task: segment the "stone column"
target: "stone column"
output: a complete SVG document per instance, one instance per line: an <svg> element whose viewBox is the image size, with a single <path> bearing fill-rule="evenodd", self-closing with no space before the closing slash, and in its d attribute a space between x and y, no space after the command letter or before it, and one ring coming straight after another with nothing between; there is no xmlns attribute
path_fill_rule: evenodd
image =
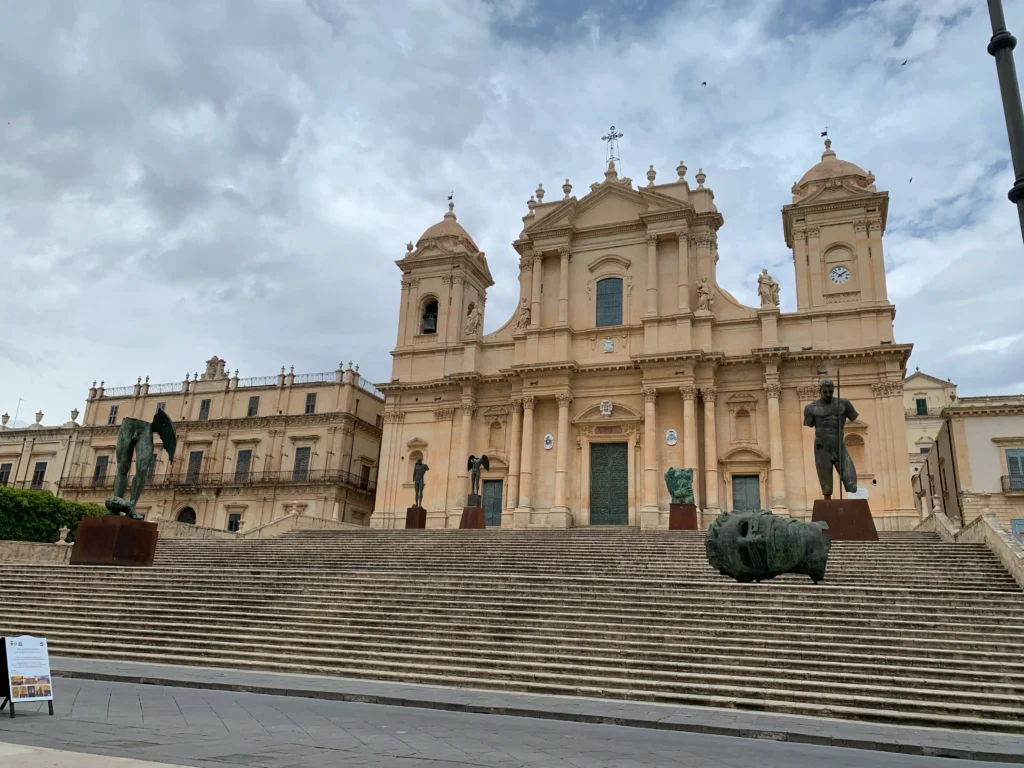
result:
<svg viewBox="0 0 1024 768"><path fill-rule="evenodd" d="M689 260L689 239L687 230L681 230L677 234L679 252L678 259L678 308L682 313L690 310Z"/></svg>
<svg viewBox="0 0 1024 768"><path fill-rule="evenodd" d="M403 277L401 283L400 312L396 344L400 346L404 343L406 330L408 322L408 309L410 290L413 284L413 278Z"/></svg>
<svg viewBox="0 0 1024 768"><path fill-rule="evenodd" d="M808 271L811 305L816 307L825 305L822 265L821 260L819 233L819 226L806 227L807 241L807 252L806 257L809 261Z"/></svg>
<svg viewBox="0 0 1024 768"><path fill-rule="evenodd" d="M567 246L563 246L559 247L560 261L559 297L558 312L558 325L568 325L569 315L569 269L571 254L571 249Z"/></svg>
<svg viewBox="0 0 1024 768"><path fill-rule="evenodd" d="M705 463L705 510L717 512L720 508L718 497L719 486L718 469L716 406L717 389L713 386L701 387L701 392L704 403L704 429L705 443L704 447Z"/></svg>
<svg viewBox="0 0 1024 768"><path fill-rule="evenodd" d="M658 512L657 493L657 439L656 406L657 392L654 388L644 387L643 394L645 403L644 422L644 442L643 461L644 471L643 494L643 504L641 512Z"/></svg>
<svg viewBox="0 0 1024 768"><path fill-rule="evenodd" d="M683 428L684 468L694 468L693 484L695 499L697 498L699 480L698 471L699 465L697 451L697 435L695 409L695 402L698 390L692 385L684 385L679 388L683 399Z"/></svg>
<svg viewBox="0 0 1024 768"><path fill-rule="evenodd" d="M530 328L540 328L541 296L542 264L542 254L534 254L533 259L532 284L531 297L531 317Z"/></svg>
<svg viewBox="0 0 1024 768"><path fill-rule="evenodd" d="M873 269L874 289L874 300L879 301L888 301L885 273L885 264L882 240L882 223L880 219L871 219L867 221L868 233L868 247L871 254L870 260ZM861 265L861 274L865 275L865 267Z"/></svg>
<svg viewBox="0 0 1024 768"><path fill-rule="evenodd" d="M535 398L527 395L523 399L523 410L522 446L520 461L520 477L519 498L515 516L515 528L528 528L531 509L532 475L533 430Z"/></svg>
<svg viewBox="0 0 1024 768"><path fill-rule="evenodd" d="M519 494L519 483L522 429L522 413L523 397L515 397L511 399L512 415L507 496L505 509L514 510L518 504Z"/></svg>
<svg viewBox="0 0 1024 768"><path fill-rule="evenodd" d="M770 488L771 508L773 512L786 511L787 506L786 499L785 475L780 408L781 387L779 383L772 381L767 381L764 387L767 396L768 408L769 442L770 474Z"/></svg>
<svg viewBox="0 0 1024 768"><path fill-rule="evenodd" d="M573 398L571 392L566 391L555 395L558 406L558 422L556 450L555 499L553 512L568 513L567 501L569 446L569 436L570 418L569 409Z"/></svg>
<svg viewBox="0 0 1024 768"><path fill-rule="evenodd" d="M460 435L460 452L454 459L458 468L456 495L456 506L460 507L466 504L469 491L469 477L467 467L467 463L471 450L470 434L472 427L472 419L475 403L471 396L464 396L460 406L462 413L462 425Z"/></svg>
<svg viewBox="0 0 1024 768"><path fill-rule="evenodd" d="M658 237L654 234L648 234L646 239L647 247L647 316L656 316L658 313L657 258L657 247Z"/></svg>
<svg viewBox="0 0 1024 768"><path fill-rule="evenodd" d="M464 277L460 274L454 274L452 278L454 289L454 296L447 313L448 323L445 338L450 342L460 342L464 320ZM441 308L439 306L439 315Z"/></svg>

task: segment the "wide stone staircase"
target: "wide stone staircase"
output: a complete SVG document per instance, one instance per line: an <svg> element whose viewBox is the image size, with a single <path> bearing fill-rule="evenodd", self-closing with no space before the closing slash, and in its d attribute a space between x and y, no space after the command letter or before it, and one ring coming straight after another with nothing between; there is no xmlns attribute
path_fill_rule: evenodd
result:
<svg viewBox="0 0 1024 768"><path fill-rule="evenodd" d="M945 543L932 534L884 534L878 543L834 543L825 583L814 586L807 577L787 576L760 584L741 585L712 571L705 561L703 534L625 529L577 529L566 531L296 531L272 540L163 540L151 569L0 564L0 634L29 633L48 636L53 655L291 672L543 693L605 697L1024 734L1024 663L1018 650L1024 630L1024 594L984 545Z"/></svg>

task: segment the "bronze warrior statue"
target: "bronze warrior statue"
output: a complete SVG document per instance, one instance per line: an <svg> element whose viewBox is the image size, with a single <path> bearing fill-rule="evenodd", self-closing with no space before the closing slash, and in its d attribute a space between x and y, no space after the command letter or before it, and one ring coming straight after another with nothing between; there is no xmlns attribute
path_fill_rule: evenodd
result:
<svg viewBox="0 0 1024 768"><path fill-rule="evenodd" d="M844 428L847 420L853 421L859 416L848 399L834 397L834 383L830 380L823 380L820 385L821 397L804 408L804 426L815 428L814 443L815 465L824 499L831 499L833 488L833 467L837 470L844 488L851 493L857 491L857 477L854 465L844 444Z"/></svg>
<svg viewBox="0 0 1024 768"><path fill-rule="evenodd" d="M489 458L485 455L478 457L471 455L468 460L467 468L470 472L471 480L471 494L479 495L481 468L489 471Z"/></svg>
<svg viewBox="0 0 1024 768"><path fill-rule="evenodd" d="M106 508L114 515L124 514L133 519L142 519L142 516L135 513L135 507L148 478L149 470L155 458L153 440L154 431L160 436L164 448L173 462L176 445L176 437L172 422L163 410L157 410L152 423L133 418L124 418L118 433L115 451L117 466L113 494L105 503ZM123 498L129 469L132 463L133 453L135 458L135 473L132 483L132 491L130 501Z"/></svg>
<svg viewBox="0 0 1024 768"><path fill-rule="evenodd" d="M414 506L418 507L422 507L422 501L425 484L425 473L429 470L429 466L423 462L422 457L418 457L413 468L413 481L415 496Z"/></svg>

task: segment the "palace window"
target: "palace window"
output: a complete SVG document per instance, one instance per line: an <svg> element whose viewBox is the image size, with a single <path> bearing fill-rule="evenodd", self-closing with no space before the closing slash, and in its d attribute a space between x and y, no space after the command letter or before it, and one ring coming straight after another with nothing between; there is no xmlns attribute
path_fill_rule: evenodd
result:
<svg viewBox="0 0 1024 768"><path fill-rule="evenodd" d="M230 513L228 517L227 530L230 532L236 532L239 530L241 521L241 513Z"/></svg>
<svg viewBox="0 0 1024 768"><path fill-rule="evenodd" d="M596 326L601 327L621 325L623 310L623 282L621 278L605 278L596 283Z"/></svg>
<svg viewBox="0 0 1024 768"><path fill-rule="evenodd" d="M1005 452L1009 477L1009 489L1013 491L1024 491L1024 449L1007 449Z"/></svg>
<svg viewBox="0 0 1024 768"><path fill-rule="evenodd" d="M112 425L116 424L118 409L118 405L111 405L108 415L108 425Z"/></svg>
<svg viewBox="0 0 1024 768"><path fill-rule="evenodd" d="M308 479L311 451L311 447L298 447L295 452L293 468L293 481L298 482L304 482Z"/></svg>
<svg viewBox="0 0 1024 768"><path fill-rule="evenodd" d="M0 465L0 486L6 486L9 482L12 471L13 463L4 463Z"/></svg>
<svg viewBox="0 0 1024 768"><path fill-rule="evenodd" d="M92 482L94 486L102 485L106 479L109 461L109 456L97 456Z"/></svg>
<svg viewBox="0 0 1024 768"><path fill-rule="evenodd" d="M260 397L258 396L251 396L248 402L247 417L252 418L257 416L259 407Z"/></svg>
<svg viewBox="0 0 1024 768"><path fill-rule="evenodd" d="M917 415L922 416L928 416L928 406L926 398L916 398L916 409Z"/></svg>
<svg viewBox="0 0 1024 768"><path fill-rule="evenodd" d="M438 310L438 303L436 299L432 299L423 305L420 334L436 334L437 330Z"/></svg>
<svg viewBox="0 0 1024 768"><path fill-rule="evenodd" d="M236 458L235 479L235 483L247 483L249 478L253 451L249 449L239 451Z"/></svg>
<svg viewBox="0 0 1024 768"><path fill-rule="evenodd" d="M305 401L305 414L314 414L316 410L317 393L307 393Z"/></svg>
<svg viewBox="0 0 1024 768"><path fill-rule="evenodd" d="M34 466L31 484L31 488L34 490L42 489L48 462L37 462Z"/></svg>
<svg viewBox="0 0 1024 768"><path fill-rule="evenodd" d="M198 421L207 421L209 418L210 410L212 401L209 399L205 399L201 401L199 414Z"/></svg>
<svg viewBox="0 0 1024 768"><path fill-rule="evenodd" d="M368 487L369 479L371 468L370 466L364 464L361 465L360 482L360 487L364 489Z"/></svg>

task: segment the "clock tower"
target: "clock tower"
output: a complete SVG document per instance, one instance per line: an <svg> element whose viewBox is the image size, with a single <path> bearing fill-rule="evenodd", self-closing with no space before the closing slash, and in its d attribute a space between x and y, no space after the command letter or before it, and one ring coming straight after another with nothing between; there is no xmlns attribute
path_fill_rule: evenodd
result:
<svg viewBox="0 0 1024 768"><path fill-rule="evenodd" d="M844 310L871 307L890 307L887 294L882 238L886 225L888 193L876 191L874 175L847 161L839 160L831 147L831 139L826 139L821 161L809 170L792 188L792 203L783 207L783 220L786 243L793 251L798 311Z"/></svg>

